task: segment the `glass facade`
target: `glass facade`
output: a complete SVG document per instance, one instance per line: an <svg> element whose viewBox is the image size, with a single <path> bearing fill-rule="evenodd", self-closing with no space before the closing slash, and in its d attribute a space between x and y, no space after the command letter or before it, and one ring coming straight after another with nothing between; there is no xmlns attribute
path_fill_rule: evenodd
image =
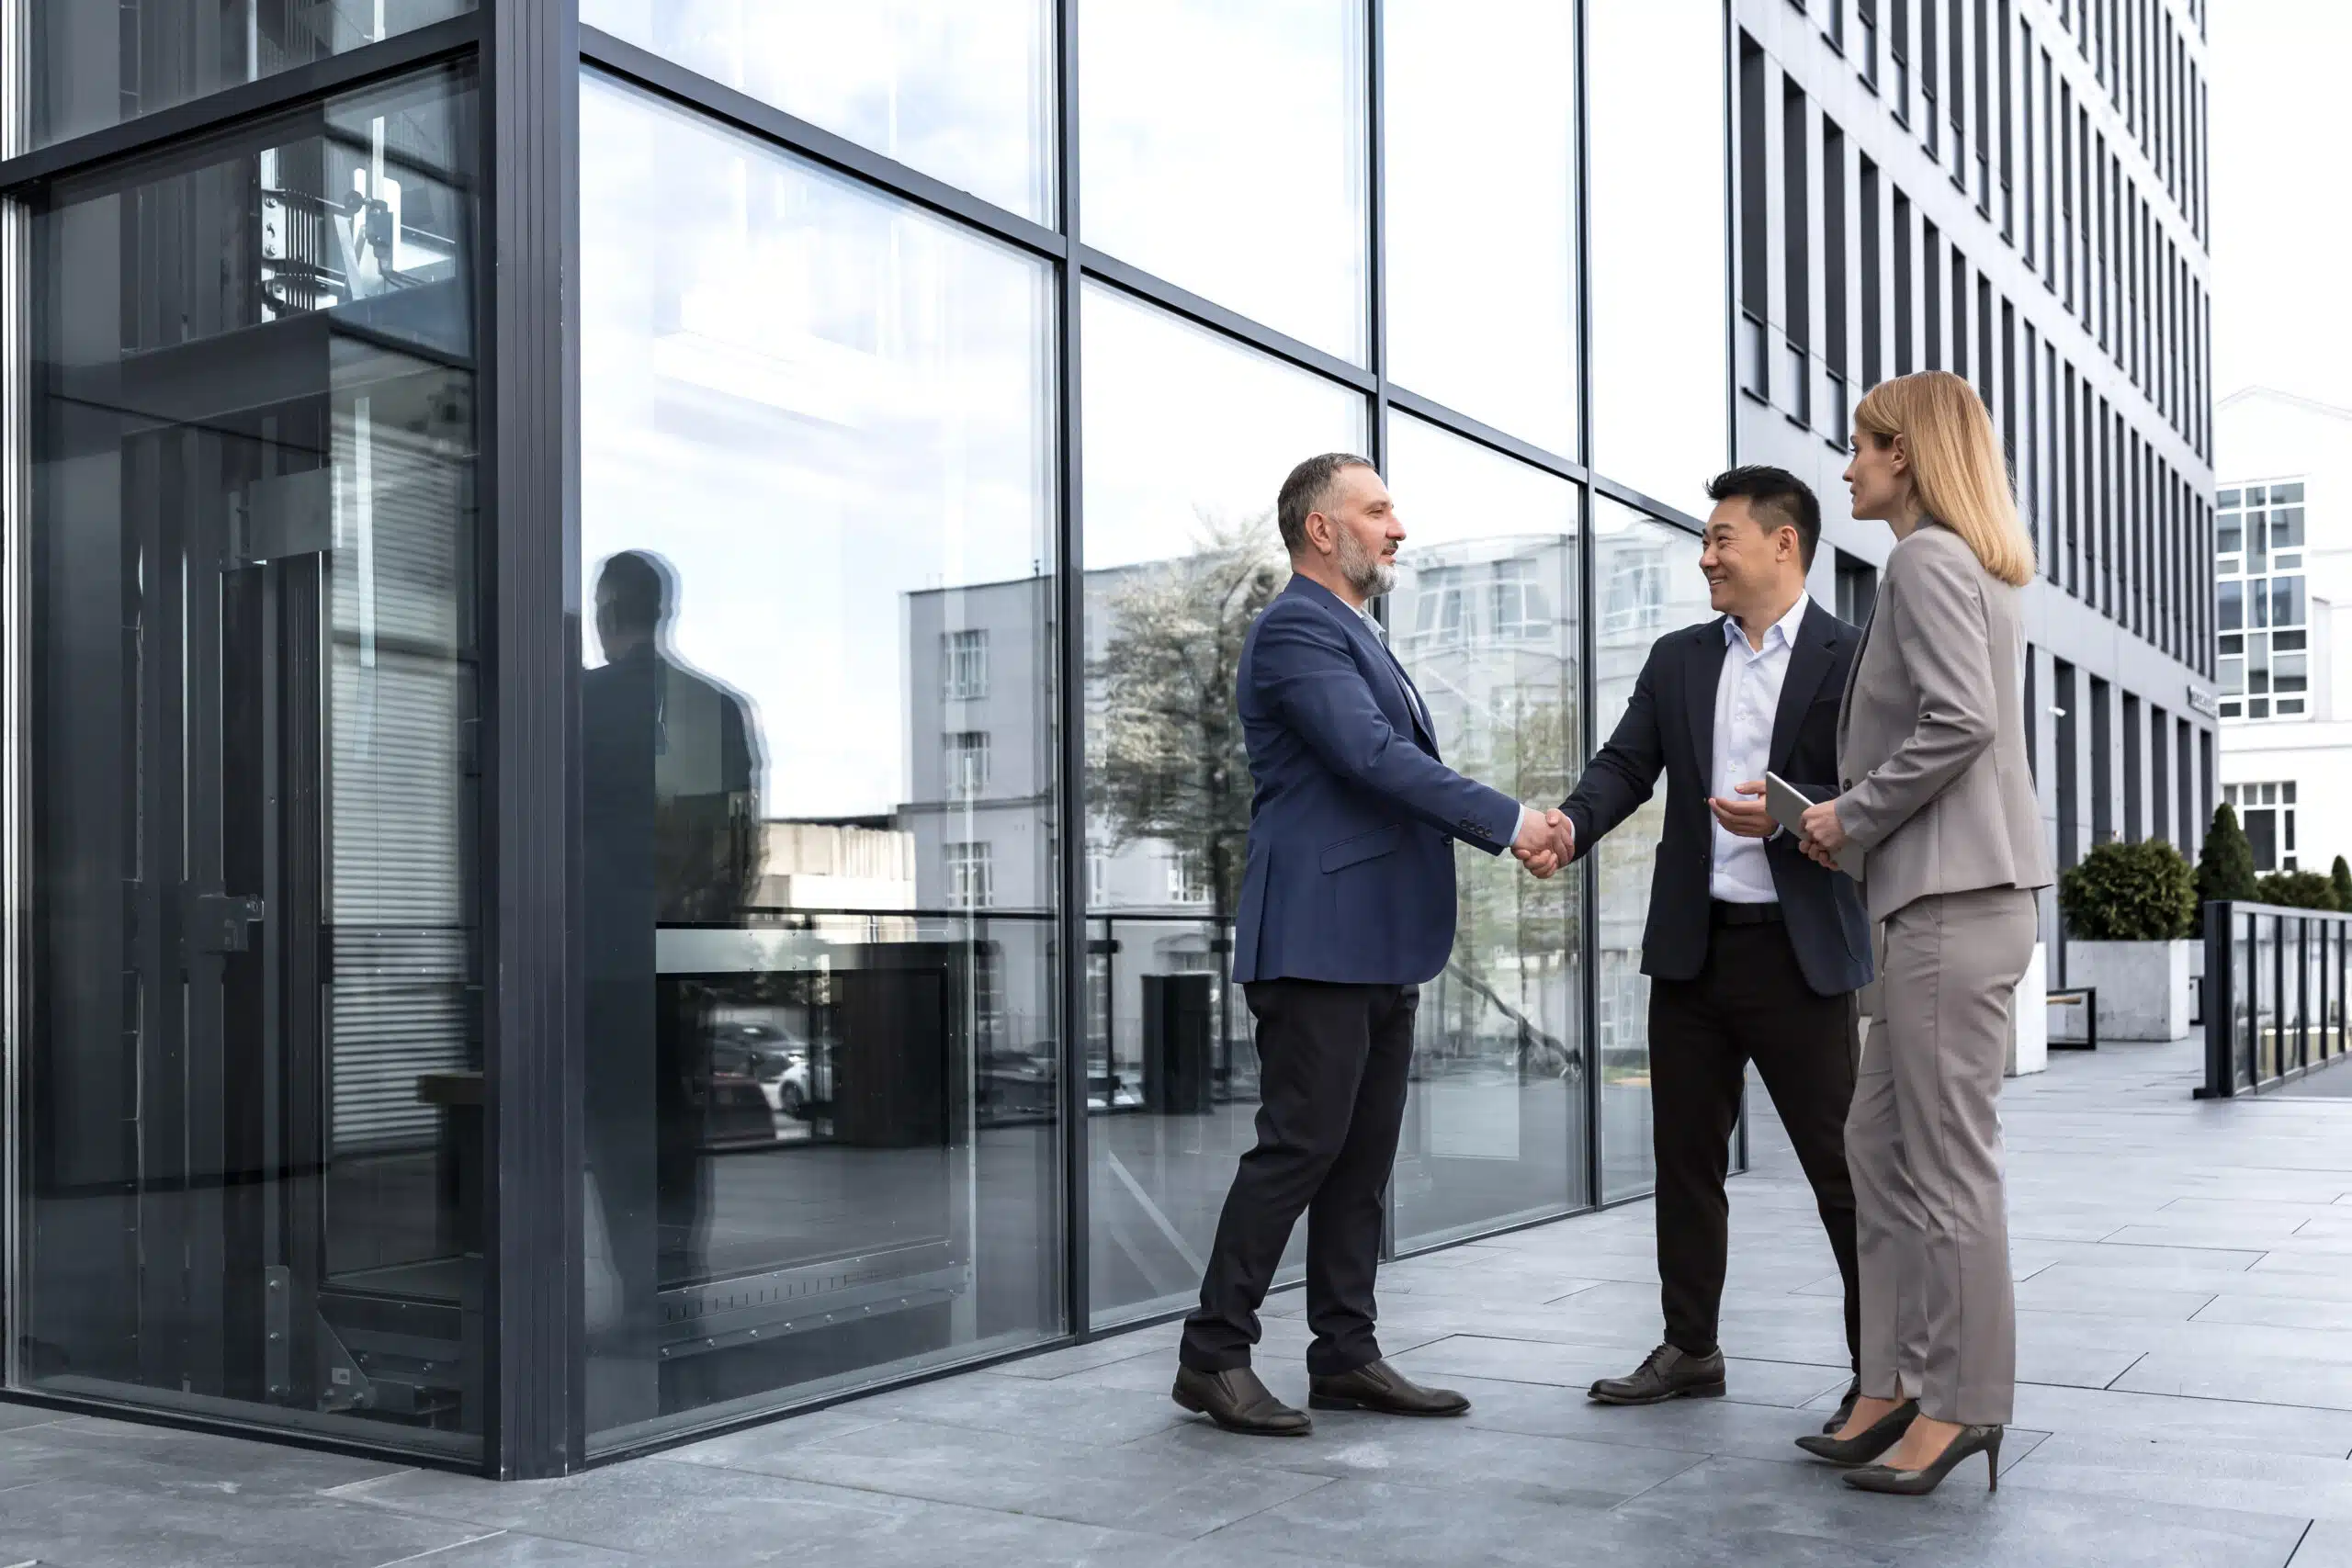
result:
<svg viewBox="0 0 2352 1568"><path fill-rule="evenodd" d="M1690 507L1726 461L1723 26L1716 8L1295 0L763 6L580 0L578 32L456 1L19 4L30 31L5 191L19 516L7 541L12 918L7 1330L13 1386L551 1474L716 1426L1170 1314L1189 1304L1257 1104L1257 1053L1230 947L1251 793L1232 693L1242 637L1289 574L1271 515L1283 474L1315 452L1360 452L1387 475L1408 533L1399 583L1377 611L1453 765L1531 802L1558 800L1617 717L1652 639L1706 613ZM1553 881L1463 849L1456 949L1424 993L1388 1229L1398 1254L1640 1194L1650 1181L1640 930L1657 807Z"/></svg>
<svg viewBox="0 0 2352 1568"><path fill-rule="evenodd" d="M478 1452L484 1421L479 780L463 751L480 706L479 542L474 535L473 203L479 141L471 75L450 68L336 97L178 156L51 186L27 212L28 412L20 727L33 761L19 853L29 897L17 1100L16 1377L31 1389L368 1435L391 1446Z"/></svg>

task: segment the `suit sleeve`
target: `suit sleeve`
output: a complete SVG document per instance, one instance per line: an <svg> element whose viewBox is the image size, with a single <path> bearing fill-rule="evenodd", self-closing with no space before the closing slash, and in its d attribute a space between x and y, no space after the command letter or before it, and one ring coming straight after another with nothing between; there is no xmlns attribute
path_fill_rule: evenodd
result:
<svg viewBox="0 0 2352 1568"><path fill-rule="evenodd" d="M1380 709L1342 632L1314 614L1269 614L1260 624L1251 668L1257 694L1331 772L1391 801L1427 824L1489 853L1500 853L1516 839L1521 806L1511 797L1450 770L1394 728Z"/></svg>
<svg viewBox="0 0 2352 1568"><path fill-rule="evenodd" d="M1890 561L1886 604L1894 646L1919 696L1915 726L1889 757L1838 799L1838 816L1848 835L1866 851L1873 849L1963 773L1993 742L1997 707L1989 649L1989 624L1975 561L1963 544L1953 547L1939 543L1898 552Z"/></svg>
<svg viewBox="0 0 2352 1568"><path fill-rule="evenodd" d="M1594 757L1561 809L1574 826L1576 858L1582 859L1600 840L1650 798L1664 766L1664 746L1655 689L1663 641L1654 644L1622 716L1609 740Z"/></svg>

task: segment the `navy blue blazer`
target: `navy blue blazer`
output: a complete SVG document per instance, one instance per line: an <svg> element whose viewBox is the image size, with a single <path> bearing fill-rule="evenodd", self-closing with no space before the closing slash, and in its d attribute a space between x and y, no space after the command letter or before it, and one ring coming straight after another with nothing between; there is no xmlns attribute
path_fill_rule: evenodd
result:
<svg viewBox="0 0 2352 1568"><path fill-rule="evenodd" d="M1657 844L1641 969L1655 977L1686 981L1699 975L1708 950L1713 815L1707 805L1713 763L1715 699L1724 658L1724 616L1657 638L1615 731L1587 769L1563 809L1574 825L1578 858L1650 797L1661 772L1668 781L1663 835ZM1768 768L1816 802L1837 795L1837 719L1849 671L1860 648L1860 632L1815 603L1808 609L1791 650L1768 752ZM1872 969L1868 922L1858 883L1808 860L1783 832L1766 841L1765 850L1785 925L1804 981L1819 996L1841 995L1869 983Z"/></svg>
<svg viewBox="0 0 2352 1568"><path fill-rule="evenodd" d="M1260 615L1245 640L1236 686L1253 785L1247 865L1239 900L1233 976L1239 982L1282 978L1363 984L1419 984L1441 972L1453 946L1456 911L1453 839L1499 854L1517 836L1520 803L1444 767L1404 669L1354 611L1330 592L1302 575Z"/></svg>

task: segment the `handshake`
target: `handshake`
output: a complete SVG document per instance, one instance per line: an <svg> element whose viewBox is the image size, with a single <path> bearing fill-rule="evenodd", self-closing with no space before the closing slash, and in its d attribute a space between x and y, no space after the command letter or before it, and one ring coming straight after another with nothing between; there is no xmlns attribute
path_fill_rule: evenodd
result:
<svg viewBox="0 0 2352 1568"><path fill-rule="evenodd" d="M1538 879L1547 879L1575 856L1575 836L1573 825L1557 807L1540 812L1532 806L1523 808L1519 835L1510 847L1512 854Z"/></svg>

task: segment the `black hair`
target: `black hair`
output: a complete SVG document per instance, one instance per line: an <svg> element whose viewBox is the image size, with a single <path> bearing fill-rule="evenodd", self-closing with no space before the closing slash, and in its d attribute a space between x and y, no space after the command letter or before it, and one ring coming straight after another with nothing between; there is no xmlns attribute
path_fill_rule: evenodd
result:
<svg viewBox="0 0 2352 1568"><path fill-rule="evenodd" d="M1810 488L1786 469L1768 465L1745 465L1727 469L1708 481L1704 491L1711 502L1720 502L1736 498L1747 500L1758 522L1770 533L1781 525L1792 526L1799 536L1801 566L1810 571L1822 531L1819 503Z"/></svg>

